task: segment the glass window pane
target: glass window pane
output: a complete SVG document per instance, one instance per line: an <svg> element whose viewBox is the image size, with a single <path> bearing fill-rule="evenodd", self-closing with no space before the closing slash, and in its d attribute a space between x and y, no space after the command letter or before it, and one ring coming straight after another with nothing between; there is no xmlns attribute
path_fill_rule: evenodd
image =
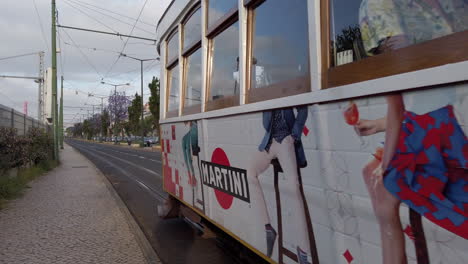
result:
<svg viewBox="0 0 468 264"><path fill-rule="evenodd" d="M251 78L251 88L259 88L287 81L300 80L305 80L309 73L309 60L307 5L307 0L269 0L258 6L254 11L253 36ZM309 85L304 82L303 86ZM289 92L284 90L286 94Z"/></svg>
<svg viewBox="0 0 468 264"><path fill-rule="evenodd" d="M332 64L339 65L351 62L365 57L427 41L454 33L463 31L468 29L468 2L464 0L364 0L330 0L331 10L330 32L332 40Z"/></svg>
<svg viewBox="0 0 468 264"><path fill-rule="evenodd" d="M169 94L168 99L168 112L175 111L177 111L179 107L179 83L180 85L179 76L179 65L177 65L168 71L168 82L169 80L168 87Z"/></svg>
<svg viewBox="0 0 468 264"><path fill-rule="evenodd" d="M238 78L239 74L239 63L238 59L239 51L239 23L236 22L213 39L211 48L212 60L211 80L210 87L211 88L209 100L219 99L230 95L239 94L239 82Z"/></svg>
<svg viewBox="0 0 468 264"><path fill-rule="evenodd" d="M193 44L195 41L199 41L201 38L202 33L201 30L201 8L199 8L189 19L185 24L184 26L183 45L183 49L187 48L188 46Z"/></svg>
<svg viewBox="0 0 468 264"><path fill-rule="evenodd" d="M184 107L188 107L201 104L202 72L202 54L201 49L199 49L196 51L188 57L187 56L187 61L186 65L187 69L187 78L185 90Z"/></svg>
<svg viewBox="0 0 468 264"><path fill-rule="evenodd" d="M227 12L234 8L238 6L238 1L236 0L208 0L208 28L209 28L214 24L215 24L217 20L224 16Z"/></svg>
<svg viewBox="0 0 468 264"><path fill-rule="evenodd" d="M179 44L178 37L178 33L176 32L167 43L167 59L166 63L168 63L178 57Z"/></svg>

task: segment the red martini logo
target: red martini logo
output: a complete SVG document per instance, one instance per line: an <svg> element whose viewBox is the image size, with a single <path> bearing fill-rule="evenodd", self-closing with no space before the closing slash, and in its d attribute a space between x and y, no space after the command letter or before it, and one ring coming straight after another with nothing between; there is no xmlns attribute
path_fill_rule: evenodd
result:
<svg viewBox="0 0 468 264"><path fill-rule="evenodd" d="M204 184L213 188L218 202L222 208L227 209L231 207L234 197L247 202L250 203L250 198L246 173L246 170L237 168L231 167L227 156L223 150L217 147L212 154L211 162L201 161L201 169L203 177L203 182Z"/></svg>

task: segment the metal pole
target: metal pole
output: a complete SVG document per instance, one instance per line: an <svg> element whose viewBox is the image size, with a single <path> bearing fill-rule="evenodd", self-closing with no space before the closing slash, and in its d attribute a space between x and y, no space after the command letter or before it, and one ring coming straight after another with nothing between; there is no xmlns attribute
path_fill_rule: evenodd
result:
<svg viewBox="0 0 468 264"><path fill-rule="evenodd" d="M59 127L60 135L60 148L63 149L64 149L63 144L63 139L64 141L63 135L64 137L63 124L63 116L64 118L63 111L63 83L64 79L62 75L61 78L61 84L60 109L60 123Z"/></svg>
<svg viewBox="0 0 468 264"><path fill-rule="evenodd" d="M117 85L114 85L114 102L113 107L114 117L114 121L113 119L114 123L112 136L113 135L114 137L117 131L116 126L116 119L117 121L116 114L116 89Z"/></svg>
<svg viewBox="0 0 468 264"><path fill-rule="evenodd" d="M104 97L99 98L101 99L101 124L100 123L101 127L100 130L101 132L100 137L100 141L102 141L103 131L103 101Z"/></svg>
<svg viewBox="0 0 468 264"><path fill-rule="evenodd" d="M54 156L55 160L59 160L58 139L58 130L57 95L57 69L56 46L56 11L55 13L56 5L56 1L52 0L51 12L52 16L51 40L52 65L52 114L54 130Z"/></svg>
<svg viewBox="0 0 468 264"><path fill-rule="evenodd" d="M11 128L14 128L14 115L15 117L14 113L14 109L12 107L11 112Z"/></svg>
<svg viewBox="0 0 468 264"><path fill-rule="evenodd" d="M143 60L140 61L141 65L141 128L142 142L144 145L144 114L143 91Z"/></svg>
<svg viewBox="0 0 468 264"><path fill-rule="evenodd" d="M39 52L39 77L42 78L38 80L38 120L42 121L42 103L43 105L42 96L42 87L44 82L43 77L44 79L43 66L44 52Z"/></svg>

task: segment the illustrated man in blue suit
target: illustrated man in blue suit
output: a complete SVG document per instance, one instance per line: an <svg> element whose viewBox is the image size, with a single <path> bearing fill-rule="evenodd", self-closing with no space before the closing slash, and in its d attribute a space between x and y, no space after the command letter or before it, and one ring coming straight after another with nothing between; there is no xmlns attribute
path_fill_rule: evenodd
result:
<svg viewBox="0 0 468 264"><path fill-rule="evenodd" d="M260 217L265 225L267 251L267 255L271 257L275 243L277 234L275 229L271 226L271 222L261 184L258 178L270 165L273 159L278 159L284 173L285 185L280 187L283 193L282 197L288 197L287 202L292 201L285 206L295 214L295 223L287 223L295 238L295 247L297 251L300 264L308 263L306 250L309 249L309 239L307 233L307 227L304 206L300 191L298 168L306 167L307 163L304 152L301 140L302 132L307 118L308 112L307 106L296 107L297 111L297 117L295 114L293 108L286 108L263 112L263 126L265 130L265 135L255 154L247 171L247 173L250 183L252 202L259 212Z"/></svg>

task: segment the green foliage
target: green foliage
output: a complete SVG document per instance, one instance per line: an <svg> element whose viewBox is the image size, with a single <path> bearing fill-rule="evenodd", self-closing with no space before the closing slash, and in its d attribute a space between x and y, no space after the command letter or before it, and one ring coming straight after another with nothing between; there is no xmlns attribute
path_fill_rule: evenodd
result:
<svg viewBox="0 0 468 264"><path fill-rule="evenodd" d="M25 187L26 183L38 175L57 165L51 163L53 155L53 138L43 129L35 128L31 128L28 132L26 136L22 136L18 135L16 129L8 128L0 128L0 205L4 199L11 199ZM18 177L10 177L7 175L9 171L16 168L20 170ZM30 166L34 167L28 168Z"/></svg>
<svg viewBox="0 0 468 264"><path fill-rule="evenodd" d="M152 119L154 129L156 127L159 135L159 128L160 108L160 84L159 79L153 76L152 82L147 86L149 87L151 94L150 98L149 96L149 101L150 111L153 117L153 121Z"/></svg>
<svg viewBox="0 0 468 264"><path fill-rule="evenodd" d="M30 164L38 164L43 161L50 159L53 154L53 139L43 129L35 128L31 128L28 132L26 136L18 136L16 129L8 128L0 128L0 176L10 169L24 166Z"/></svg>
<svg viewBox="0 0 468 264"><path fill-rule="evenodd" d="M135 97L132 101L130 106L128 107L129 123L129 128L131 133L136 134L141 134L140 131L140 122L142 107L142 100L141 96L137 94L136 92Z"/></svg>
<svg viewBox="0 0 468 264"><path fill-rule="evenodd" d="M84 119L83 126L83 133L85 134L86 138L87 139L91 139L92 137L92 131L90 123L90 121L86 119L85 121Z"/></svg>
<svg viewBox="0 0 468 264"><path fill-rule="evenodd" d="M35 166L30 168L24 168L19 171L17 177L12 177L0 176L0 210L5 204L5 200L13 199L20 195L22 190L27 187L27 183L46 172L58 166L58 162L50 160L44 160L39 163Z"/></svg>
<svg viewBox="0 0 468 264"><path fill-rule="evenodd" d="M107 137L108 133L108 129L110 125L110 116L108 110L104 110L102 114L101 122L101 126L102 132L104 137Z"/></svg>

